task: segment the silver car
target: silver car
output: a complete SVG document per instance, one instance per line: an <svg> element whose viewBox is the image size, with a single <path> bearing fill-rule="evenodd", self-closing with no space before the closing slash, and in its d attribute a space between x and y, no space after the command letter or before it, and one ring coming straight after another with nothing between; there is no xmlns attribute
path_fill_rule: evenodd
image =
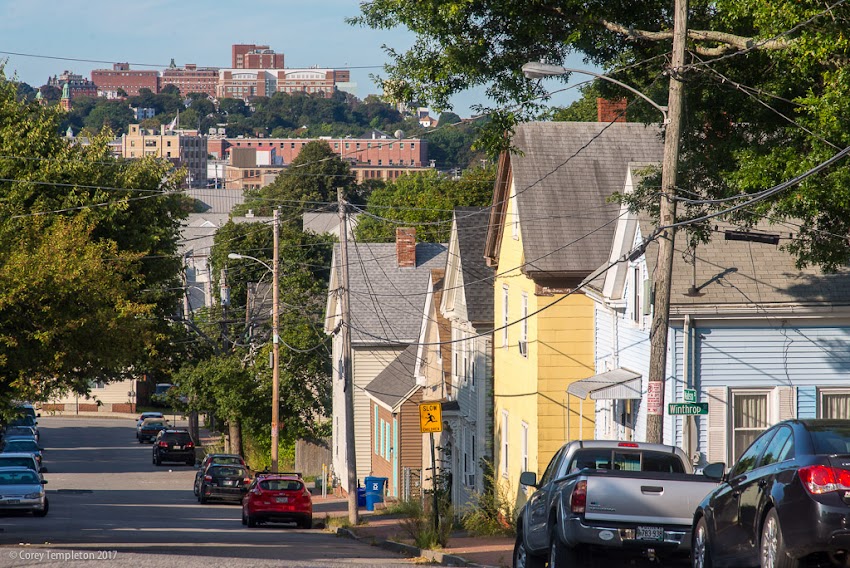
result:
<svg viewBox="0 0 850 568"><path fill-rule="evenodd" d="M40 478L39 474L26 467L2 467L0 471L0 510L16 510L31 511L35 517L43 517L47 515L49 508L49 504L44 487L47 481Z"/></svg>

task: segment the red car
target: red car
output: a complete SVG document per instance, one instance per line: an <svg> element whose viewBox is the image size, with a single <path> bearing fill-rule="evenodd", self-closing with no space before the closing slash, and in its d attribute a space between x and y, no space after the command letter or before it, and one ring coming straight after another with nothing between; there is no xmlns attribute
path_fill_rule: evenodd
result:
<svg viewBox="0 0 850 568"><path fill-rule="evenodd" d="M242 501L242 524L251 527L267 522L279 522L296 523L300 529L308 529L312 527L312 496L300 476L296 474L270 473L258 473L249 487L247 492Z"/></svg>

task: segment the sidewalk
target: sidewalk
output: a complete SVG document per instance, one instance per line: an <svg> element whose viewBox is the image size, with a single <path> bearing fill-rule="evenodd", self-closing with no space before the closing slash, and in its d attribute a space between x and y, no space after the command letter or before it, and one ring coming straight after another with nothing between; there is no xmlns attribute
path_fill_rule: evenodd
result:
<svg viewBox="0 0 850 568"><path fill-rule="evenodd" d="M452 534L446 547L437 551L420 550L411 544L412 540L405 532L400 523L404 517L396 515L379 515L361 510L361 516L367 523L345 531L366 542L412 556L423 557L446 566L476 566L500 568L512 566L514 539L507 537L476 537L468 536L461 532Z"/></svg>

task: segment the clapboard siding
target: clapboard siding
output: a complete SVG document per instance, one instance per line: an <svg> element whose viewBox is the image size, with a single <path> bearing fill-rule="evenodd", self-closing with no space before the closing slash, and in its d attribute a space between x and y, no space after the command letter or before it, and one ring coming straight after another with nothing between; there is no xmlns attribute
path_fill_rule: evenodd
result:
<svg viewBox="0 0 850 568"><path fill-rule="evenodd" d="M388 485L392 483L392 466L391 462L393 452L399 451L392 446L392 433L390 429L389 434L389 443L386 442L387 430L386 424L392 426L392 415L390 411L374 402L370 401L372 408L371 416L372 424L371 430L372 434L371 437L374 438L376 432L380 432L377 444L373 438L369 453L371 457L371 470L368 475L380 477L385 477L389 480ZM376 431L374 423L375 414L374 409L378 409L378 427ZM390 452L386 453L387 446L389 446ZM390 494L392 493L392 488L388 487Z"/></svg>
<svg viewBox="0 0 850 568"><path fill-rule="evenodd" d="M406 467L418 469L422 467L422 439L423 435L420 430L419 413L418 405L422 400L422 390L418 389L409 399L402 404L399 419L400 434L399 438L400 442L399 466L402 471ZM399 479L401 479L401 472L399 472Z"/></svg>
<svg viewBox="0 0 850 568"><path fill-rule="evenodd" d="M806 387L799 387L797 390L797 410L798 418L803 419L817 418L817 388L808 386Z"/></svg>

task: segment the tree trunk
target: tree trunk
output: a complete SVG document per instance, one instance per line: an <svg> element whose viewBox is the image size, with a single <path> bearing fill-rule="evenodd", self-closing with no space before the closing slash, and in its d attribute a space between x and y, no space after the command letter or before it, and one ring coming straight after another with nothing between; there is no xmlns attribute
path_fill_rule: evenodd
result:
<svg viewBox="0 0 850 568"><path fill-rule="evenodd" d="M233 418L232 420L228 421L229 439L229 453L237 454L241 456L242 454L241 425L239 421Z"/></svg>

